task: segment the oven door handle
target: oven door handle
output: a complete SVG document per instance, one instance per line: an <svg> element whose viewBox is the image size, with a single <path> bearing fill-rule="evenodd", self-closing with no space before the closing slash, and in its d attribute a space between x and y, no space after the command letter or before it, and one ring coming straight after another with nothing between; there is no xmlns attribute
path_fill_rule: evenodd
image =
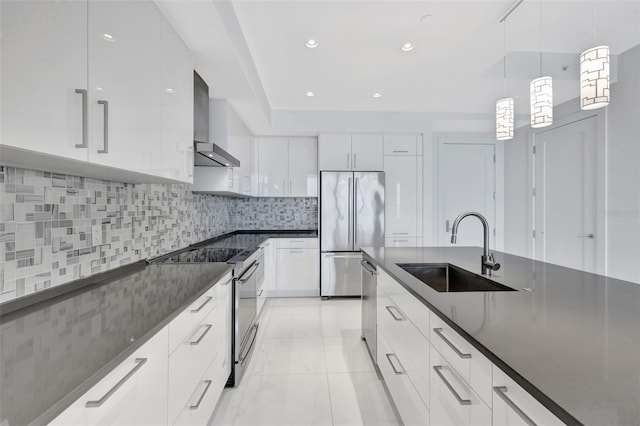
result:
<svg viewBox="0 0 640 426"><path fill-rule="evenodd" d="M242 365L250 353L255 342L257 335L258 328L259 324L255 323L252 328L253 335L251 339L251 342L246 345L247 349L244 354L243 356L241 353L240 359L239 357L238 363Z"/></svg>
<svg viewBox="0 0 640 426"><path fill-rule="evenodd" d="M237 280L241 283L243 283L249 280L257 270L260 264L260 262L254 262L253 265Z"/></svg>

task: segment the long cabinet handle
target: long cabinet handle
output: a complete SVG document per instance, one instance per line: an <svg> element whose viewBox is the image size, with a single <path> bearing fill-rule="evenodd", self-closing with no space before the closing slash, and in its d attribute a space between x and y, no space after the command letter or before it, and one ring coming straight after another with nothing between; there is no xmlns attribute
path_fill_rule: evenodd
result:
<svg viewBox="0 0 640 426"><path fill-rule="evenodd" d="M259 262L254 262L250 268L250 269L253 268L253 271L252 269L250 273L249 270L242 275L238 281L242 284L249 280L257 270L260 264Z"/></svg>
<svg viewBox="0 0 640 426"><path fill-rule="evenodd" d="M189 408L190 410L194 410L198 409L204 397L209 389L212 382L211 380L206 380L201 383L205 383L205 387L202 393L195 404L194 405L190 405Z"/></svg>
<svg viewBox="0 0 640 426"><path fill-rule="evenodd" d="M212 326L212 324L206 324L198 327L198 329L203 327L204 326L205 327L205 331L195 340L190 341L189 344L192 345L198 345L209 331L211 330Z"/></svg>
<svg viewBox="0 0 640 426"><path fill-rule="evenodd" d="M433 366L433 369L457 400L460 405L471 405L472 401L467 399L463 399L456 391L450 383L445 378L441 371L445 367L440 365L435 365L437 366Z"/></svg>
<svg viewBox="0 0 640 426"><path fill-rule="evenodd" d="M363 259L363 260L360 261L360 263L363 269L364 269L372 275L377 275L377 269L367 261ZM350 257L348 256L343 256L346 257ZM339 256L335 256L333 257L337 257Z"/></svg>
<svg viewBox="0 0 640 426"><path fill-rule="evenodd" d="M462 359L469 359L473 356L470 354L461 352L450 340L446 338L442 332L442 328L434 328L433 331Z"/></svg>
<svg viewBox="0 0 640 426"><path fill-rule="evenodd" d="M88 94L87 90L83 89L75 89L75 93L82 94L82 144L76 144L75 147L78 148L88 148Z"/></svg>
<svg viewBox="0 0 640 426"><path fill-rule="evenodd" d="M359 180L360 179L356 177L354 181L354 238L354 250L359 250L358 243L358 231L359 233L358 224L358 216L359 212L358 207ZM355 153L354 155L354 163L355 161Z"/></svg>
<svg viewBox="0 0 640 426"><path fill-rule="evenodd" d="M104 106L103 113L103 149L96 151L99 153L108 153L109 129L109 105L108 101L104 100L97 100L98 104L100 104Z"/></svg>
<svg viewBox="0 0 640 426"><path fill-rule="evenodd" d="M210 296L208 296L204 302L197 308L191 310L192 313L196 313L198 312L214 298Z"/></svg>
<svg viewBox="0 0 640 426"><path fill-rule="evenodd" d="M355 152L353 155L353 169L355 170L357 167L357 155Z"/></svg>
<svg viewBox="0 0 640 426"><path fill-rule="evenodd" d="M148 360L148 358L136 358L134 362L136 365L106 393L99 399L95 400L87 401L85 405L88 408L94 408L99 407L111 397L119 388L141 368Z"/></svg>
<svg viewBox="0 0 640 426"><path fill-rule="evenodd" d="M396 375L402 375L406 374L406 371L398 358L395 353L387 353L385 355L393 370ZM399 367L400 368L396 368L396 366L392 358L394 358Z"/></svg>
<svg viewBox="0 0 640 426"><path fill-rule="evenodd" d="M391 316L397 321L406 321L406 318L396 306L391 305L385 307ZM391 309L395 309L398 313L397 316Z"/></svg>
<svg viewBox="0 0 640 426"><path fill-rule="evenodd" d="M527 425L532 426L537 426L537 424L528 416L506 395L507 391L507 386L497 386L493 388L494 392L524 421Z"/></svg>
<svg viewBox="0 0 640 426"><path fill-rule="evenodd" d="M349 169L350 169L350 155L349 153L345 154L347 155L347 164L346 168Z"/></svg>
<svg viewBox="0 0 640 426"><path fill-rule="evenodd" d="M408 150L394 150L391 152L396 153L408 153Z"/></svg>

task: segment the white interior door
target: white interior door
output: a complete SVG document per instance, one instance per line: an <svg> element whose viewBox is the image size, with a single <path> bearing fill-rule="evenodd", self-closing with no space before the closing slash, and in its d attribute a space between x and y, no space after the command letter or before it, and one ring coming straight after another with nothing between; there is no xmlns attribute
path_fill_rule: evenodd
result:
<svg viewBox="0 0 640 426"><path fill-rule="evenodd" d="M535 198L535 258L543 261L592 272L597 271L597 238L597 153L596 138L597 124L596 117L591 117L536 134L534 138L535 152Z"/></svg>
<svg viewBox="0 0 640 426"><path fill-rule="evenodd" d="M446 246L450 245L451 233L450 229L456 217L461 213L467 211L474 211L484 215L491 227L490 234L490 248L495 249L496 208L494 196L496 186L495 153L496 149L495 144L487 143L456 143L442 142L439 147L439 220L438 225L439 245ZM457 246L483 246L483 228L481 222L474 218L467 218L459 225L457 242Z"/></svg>

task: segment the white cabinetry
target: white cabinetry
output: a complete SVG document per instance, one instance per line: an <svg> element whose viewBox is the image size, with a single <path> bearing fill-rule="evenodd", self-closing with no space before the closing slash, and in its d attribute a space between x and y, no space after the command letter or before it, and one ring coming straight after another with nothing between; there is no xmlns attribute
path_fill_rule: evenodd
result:
<svg viewBox="0 0 640 426"><path fill-rule="evenodd" d="M418 134L386 134L384 137L384 156L397 155L418 155L418 148L419 146L418 141L422 141Z"/></svg>
<svg viewBox="0 0 640 426"><path fill-rule="evenodd" d="M165 327L130 356L116 367L105 377L77 400L49 424L54 426L87 425L167 425L167 409L168 329Z"/></svg>
<svg viewBox="0 0 640 426"><path fill-rule="evenodd" d="M261 245L264 249L264 254L263 261L265 262L264 279L264 284L263 286L268 297L276 295L277 287L277 254L276 239L270 239Z"/></svg>
<svg viewBox="0 0 640 426"><path fill-rule="evenodd" d="M319 296L319 251L317 247L318 238L297 238L295 239L286 239L278 240L277 259L277 296L282 297L296 297Z"/></svg>
<svg viewBox="0 0 640 426"><path fill-rule="evenodd" d="M319 170L344 170L367 171L377 171L383 169L383 136L374 134L326 134L320 135L319 142Z"/></svg>
<svg viewBox="0 0 640 426"><path fill-rule="evenodd" d="M418 237L418 220L422 220L417 216L420 209L421 195L418 191L418 180L422 176L418 172L419 163L422 157L412 156L386 156L384 168L385 174L385 232L387 237L395 238L402 237Z"/></svg>
<svg viewBox="0 0 640 426"><path fill-rule="evenodd" d="M87 110L88 106L87 91L87 2L79 1L54 2L46 0L42 1L9 1L0 3L1 28L0 49L2 53L0 91L1 114L0 119L0 144L67 158L86 161L88 157Z"/></svg>
<svg viewBox="0 0 640 426"><path fill-rule="evenodd" d="M190 52L170 25L163 18L162 31L162 139L161 171L164 176L193 184L194 153L193 148L193 60Z"/></svg>
<svg viewBox="0 0 640 426"><path fill-rule="evenodd" d="M258 172L259 196L266 197L317 197L317 139L310 137L260 137L258 141Z"/></svg>
<svg viewBox="0 0 640 426"><path fill-rule="evenodd" d="M2 2L1 116L0 143L3 164L133 182L191 181L187 165L188 147L185 137L192 125L191 106L187 106L193 77L184 70L192 66L190 55L169 40L174 34L152 1L120 2L95 0L70 2L56 1ZM165 95L169 80L178 99L171 101ZM162 161L168 149L172 161ZM164 117L171 121L163 125L163 108L168 112Z"/></svg>

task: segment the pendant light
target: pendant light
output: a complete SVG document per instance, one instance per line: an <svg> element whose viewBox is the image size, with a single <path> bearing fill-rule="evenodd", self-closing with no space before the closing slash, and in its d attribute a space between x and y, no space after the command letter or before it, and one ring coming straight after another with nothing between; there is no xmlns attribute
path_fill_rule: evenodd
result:
<svg viewBox="0 0 640 426"><path fill-rule="evenodd" d="M610 71L609 50L609 46L597 46L584 51L580 56L580 97L582 110L591 110L607 106L610 101ZM593 5L593 37L594 46L596 43L596 2L594 0Z"/></svg>
<svg viewBox="0 0 640 426"><path fill-rule="evenodd" d="M531 127L536 128L540 128L549 126L553 124L553 99L552 78L549 76L542 76L542 0L540 0L540 73L541 77L535 79L530 82L530 97L531 119Z"/></svg>
<svg viewBox="0 0 640 426"><path fill-rule="evenodd" d="M514 135L514 99L506 97L507 87L506 57L507 53L506 44L506 19L502 21L504 25L503 30L503 94L504 98L500 99L496 102L496 139L500 141L513 139Z"/></svg>

